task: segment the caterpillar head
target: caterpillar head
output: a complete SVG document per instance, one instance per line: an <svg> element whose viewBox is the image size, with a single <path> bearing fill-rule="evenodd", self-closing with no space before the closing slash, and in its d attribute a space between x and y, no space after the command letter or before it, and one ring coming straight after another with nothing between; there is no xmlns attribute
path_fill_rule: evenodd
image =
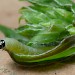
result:
<svg viewBox="0 0 75 75"><path fill-rule="evenodd" d="M4 40L0 40L0 48L1 50L4 46L5 48L5 41Z"/></svg>

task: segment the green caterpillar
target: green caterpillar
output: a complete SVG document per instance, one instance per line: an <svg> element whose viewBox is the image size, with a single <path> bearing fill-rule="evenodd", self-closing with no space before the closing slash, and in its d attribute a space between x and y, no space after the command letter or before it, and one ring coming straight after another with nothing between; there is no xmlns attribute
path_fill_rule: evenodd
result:
<svg viewBox="0 0 75 75"><path fill-rule="evenodd" d="M44 62L45 60L43 59L47 59L49 62L49 60L58 59L53 57L56 55L56 57L61 58L61 57L65 57L72 55L73 55L73 51L75 54L75 47L74 46L75 42L74 39L75 41L75 36L70 36L72 37L68 37L60 43L61 44L57 46L51 50L49 50L45 52L42 50L38 50L35 48L34 48L24 45L18 41L14 39L10 38L8 38L4 39L5 43L5 44L6 45L1 47L8 52L12 58L14 60L18 63L23 63L23 64L27 63L27 62L31 64L32 63L36 63L37 61L40 65L40 62ZM67 55L63 54L65 55L62 56L62 53L64 53L67 52ZM70 54L69 50L70 51L72 52ZM3 43L0 45L3 45L4 41ZM71 51L72 48L74 50Z"/></svg>

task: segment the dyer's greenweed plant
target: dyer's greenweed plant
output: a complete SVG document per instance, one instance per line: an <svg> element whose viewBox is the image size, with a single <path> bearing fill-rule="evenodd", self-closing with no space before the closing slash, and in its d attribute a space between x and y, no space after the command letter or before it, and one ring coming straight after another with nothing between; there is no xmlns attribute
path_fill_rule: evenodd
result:
<svg viewBox="0 0 75 75"><path fill-rule="evenodd" d="M28 66L41 65L50 63L64 59L65 60L67 58L75 55L75 3L71 0L19 0L22 1L27 1L31 3L31 5L27 7L23 7L18 11L21 13L21 17L19 19L19 24L20 24L18 28L13 30L0 24L0 31L1 31L5 34L6 38L0 41L0 48L1 48L8 52L11 57L15 62L19 64ZM25 20L27 23L23 25L21 23L22 20Z"/></svg>

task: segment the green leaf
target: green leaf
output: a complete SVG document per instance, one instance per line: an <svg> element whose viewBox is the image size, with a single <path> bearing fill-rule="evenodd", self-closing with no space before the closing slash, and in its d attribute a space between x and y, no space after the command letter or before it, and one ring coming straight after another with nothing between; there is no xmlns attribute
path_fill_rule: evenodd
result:
<svg viewBox="0 0 75 75"><path fill-rule="evenodd" d="M54 0L55 2L62 6L72 6L73 1L71 0Z"/></svg>
<svg viewBox="0 0 75 75"><path fill-rule="evenodd" d="M51 26L52 25L58 24L56 25L60 24L58 25L62 27L62 28L68 25L67 23L59 19L51 19L53 20L49 20L51 21L49 22L37 24L27 24L16 29L16 32L22 35L23 36L28 37L26 38L31 38L38 34L39 32L43 30L43 31L49 29ZM60 30L61 30L59 26L58 28ZM63 25L60 25L61 24Z"/></svg>
<svg viewBox="0 0 75 75"><path fill-rule="evenodd" d="M70 22L71 24L74 18L73 13L64 9L52 7L48 7L36 5L30 7L40 12L42 12L51 18L57 19L58 18L63 19L63 21L67 21L69 23ZM39 8L40 8L40 9L39 10Z"/></svg>
<svg viewBox="0 0 75 75"><path fill-rule="evenodd" d="M26 37L30 39L31 38L41 31L42 30L46 29L44 26L40 25L33 24L35 25L31 24L27 24L27 25L22 26L16 29L16 31L18 34L22 34L21 35Z"/></svg>
<svg viewBox="0 0 75 75"><path fill-rule="evenodd" d="M5 36L10 38L14 38L20 41L25 44L28 42L28 39L15 32L15 30L13 30L0 24L0 31L4 33Z"/></svg>
<svg viewBox="0 0 75 75"><path fill-rule="evenodd" d="M37 24L41 22L48 22L50 19L48 16L41 12L39 12L28 7L29 8L24 8L24 6L21 10L20 8L20 13L22 14L22 18L21 19L23 18L24 19L29 23L33 24Z"/></svg>
<svg viewBox="0 0 75 75"><path fill-rule="evenodd" d="M48 16L53 19L57 18L57 17L54 10L55 7L50 7L42 6L34 4L35 5L29 7L31 8L38 11L43 13L47 15ZM40 9L39 10L39 8L40 8Z"/></svg>
<svg viewBox="0 0 75 75"><path fill-rule="evenodd" d="M58 17L59 18L65 21L67 21L67 23L72 23L74 19L74 17L73 13L63 9L57 8L56 10L55 8L55 13Z"/></svg>
<svg viewBox="0 0 75 75"><path fill-rule="evenodd" d="M75 14L75 4L74 2L71 9L74 14Z"/></svg>
<svg viewBox="0 0 75 75"><path fill-rule="evenodd" d="M47 28L46 30L43 30L40 32L30 40L27 45L32 46L32 47L39 47L39 49L41 44L48 44L49 43L50 44L51 43L50 47L52 45L53 46L54 45L54 46L60 43L59 42L64 38L69 35L68 31L66 30L66 26L68 26L67 24L63 23L61 20L54 20L53 23L51 23L50 27ZM55 44L53 44L53 41ZM62 34L64 32L64 34ZM62 36L61 38L60 36ZM56 42L58 43L56 44ZM58 42L57 41L58 41ZM53 44L53 45L52 44Z"/></svg>

